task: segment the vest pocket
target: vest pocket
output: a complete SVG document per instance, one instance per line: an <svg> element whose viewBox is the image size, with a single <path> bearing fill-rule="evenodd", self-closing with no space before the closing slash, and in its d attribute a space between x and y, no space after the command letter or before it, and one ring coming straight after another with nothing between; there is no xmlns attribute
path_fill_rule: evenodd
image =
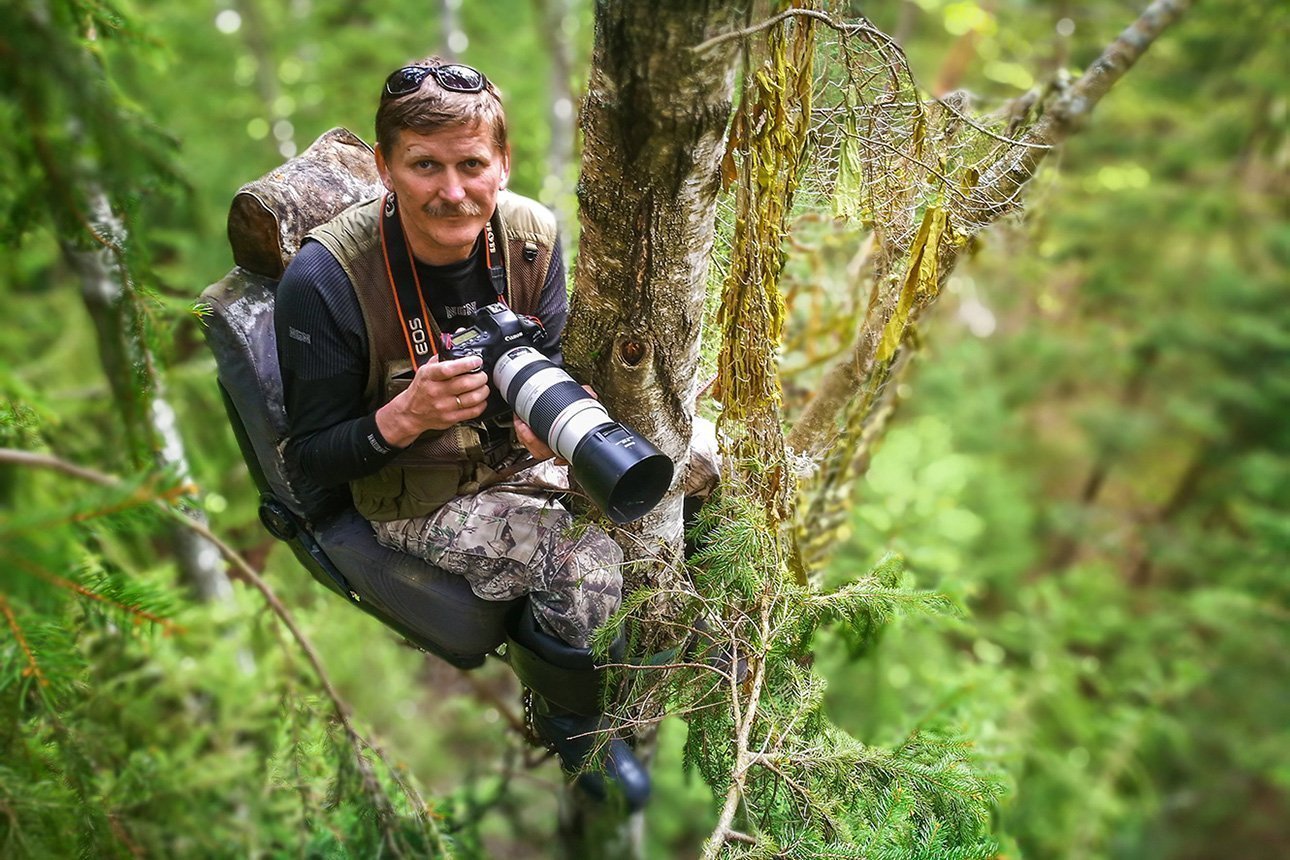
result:
<svg viewBox="0 0 1290 860"><path fill-rule="evenodd" d="M404 479L403 493L400 497L400 509L399 518L404 518L428 515L456 496L463 478L465 464L446 465L441 463L433 465L411 465L403 467Z"/></svg>
<svg viewBox="0 0 1290 860"><path fill-rule="evenodd" d="M385 363L385 370L383 382L383 392L384 398L383 402L387 403L408 388L415 376L416 370L409 359L400 359Z"/></svg>
<svg viewBox="0 0 1290 860"><path fill-rule="evenodd" d="M385 467L373 475L355 481L350 484L355 507L362 516L370 521L385 521L427 516L456 496L463 476L463 465L438 463L400 463L396 462Z"/></svg>

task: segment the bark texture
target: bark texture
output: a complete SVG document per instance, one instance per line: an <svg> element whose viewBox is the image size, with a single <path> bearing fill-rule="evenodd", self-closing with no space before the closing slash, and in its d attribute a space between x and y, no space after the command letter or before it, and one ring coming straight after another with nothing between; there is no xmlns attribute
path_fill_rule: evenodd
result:
<svg viewBox="0 0 1290 860"><path fill-rule="evenodd" d="M641 584L640 575L662 585L680 556L681 491L691 434L706 280L715 227L714 211L733 92L738 43L732 41L699 53L691 49L709 37L737 28L744 15L742 2L677 0L650 4L604 0L597 5L593 65L583 109L584 154L578 192L582 230L565 352L570 367L596 389L612 415L648 437L678 465L671 492L654 512L630 528L641 538L624 544L630 560L652 559L644 571L636 566L628 586Z"/></svg>
<svg viewBox="0 0 1290 860"><path fill-rule="evenodd" d="M280 277L309 230L335 216L354 201L368 199L383 191L370 147L350 131L337 127L325 132L302 153L239 189L231 205L227 223L228 236L235 262L244 269L274 279Z"/></svg>
<svg viewBox="0 0 1290 860"><path fill-rule="evenodd" d="M578 192L581 232L569 326L564 341L566 361L574 374L594 387L612 415L651 440L677 464L671 491L653 513L618 532L630 565L625 570L628 587L669 584L679 575L682 550L681 493L692 432L705 293L727 126L731 115L738 42L699 52L691 49L711 37L737 28L746 15L744 2L669 0L657 3L601 0L597 4L593 61L581 118L584 148ZM584 858L636 858L642 853L641 815L615 822L571 797L562 812L561 837L564 856ZM645 737L637 752L648 761L653 738Z"/></svg>

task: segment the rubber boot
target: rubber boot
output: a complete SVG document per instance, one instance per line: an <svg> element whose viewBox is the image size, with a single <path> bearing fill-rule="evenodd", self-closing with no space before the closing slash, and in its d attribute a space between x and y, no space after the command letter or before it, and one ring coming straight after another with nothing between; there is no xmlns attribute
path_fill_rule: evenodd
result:
<svg viewBox="0 0 1290 860"><path fill-rule="evenodd" d="M507 653L514 673L533 694L532 722L537 733L556 752L566 773L574 776L574 784L590 798L603 802L617 795L630 813L643 809L650 797L650 776L623 739L605 734L609 724L601 709L604 669L597 667L589 650L574 647L539 629L528 607L523 608L509 632Z"/></svg>

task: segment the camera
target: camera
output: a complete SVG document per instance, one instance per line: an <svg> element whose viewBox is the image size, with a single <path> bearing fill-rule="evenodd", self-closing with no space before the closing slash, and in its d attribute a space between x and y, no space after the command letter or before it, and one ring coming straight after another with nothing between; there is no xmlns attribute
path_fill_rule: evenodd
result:
<svg viewBox="0 0 1290 860"><path fill-rule="evenodd" d="M546 332L537 318L517 315L502 303L491 304L476 311L472 324L447 338L445 360L479 355L492 384L484 419L510 408L554 451L569 463L573 475L594 503L618 525L643 517L658 504L672 482L674 463L648 440L610 417L606 409L567 373L535 348L546 341Z"/></svg>

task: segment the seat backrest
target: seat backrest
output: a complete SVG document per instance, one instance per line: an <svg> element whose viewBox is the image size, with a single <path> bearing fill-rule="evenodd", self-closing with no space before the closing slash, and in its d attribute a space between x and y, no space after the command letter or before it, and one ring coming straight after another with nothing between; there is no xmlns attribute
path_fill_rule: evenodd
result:
<svg viewBox="0 0 1290 860"><path fill-rule="evenodd" d="M324 495L323 490L290 468L281 454L287 428L273 322L275 282L237 267L224 278L203 291L201 299L207 311L204 328L205 339L216 359L218 380L222 396L245 460L261 493L272 495L302 519Z"/></svg>
<svg viewBox="0 0 1290 860"><path fill-rule="evenodd" d="M237 266L218 282L203 290L201 300L205 307L205 339L216 358L219 383L242 451L260 492L272 495L303 521L325 496L324 490L291 467L281 454L287 428L273 322L276 283L308 231L349 207L383 192L371 148L349 131L337 127L321 135L306 151L238 190L229 213L228 234Z"/></svg>

